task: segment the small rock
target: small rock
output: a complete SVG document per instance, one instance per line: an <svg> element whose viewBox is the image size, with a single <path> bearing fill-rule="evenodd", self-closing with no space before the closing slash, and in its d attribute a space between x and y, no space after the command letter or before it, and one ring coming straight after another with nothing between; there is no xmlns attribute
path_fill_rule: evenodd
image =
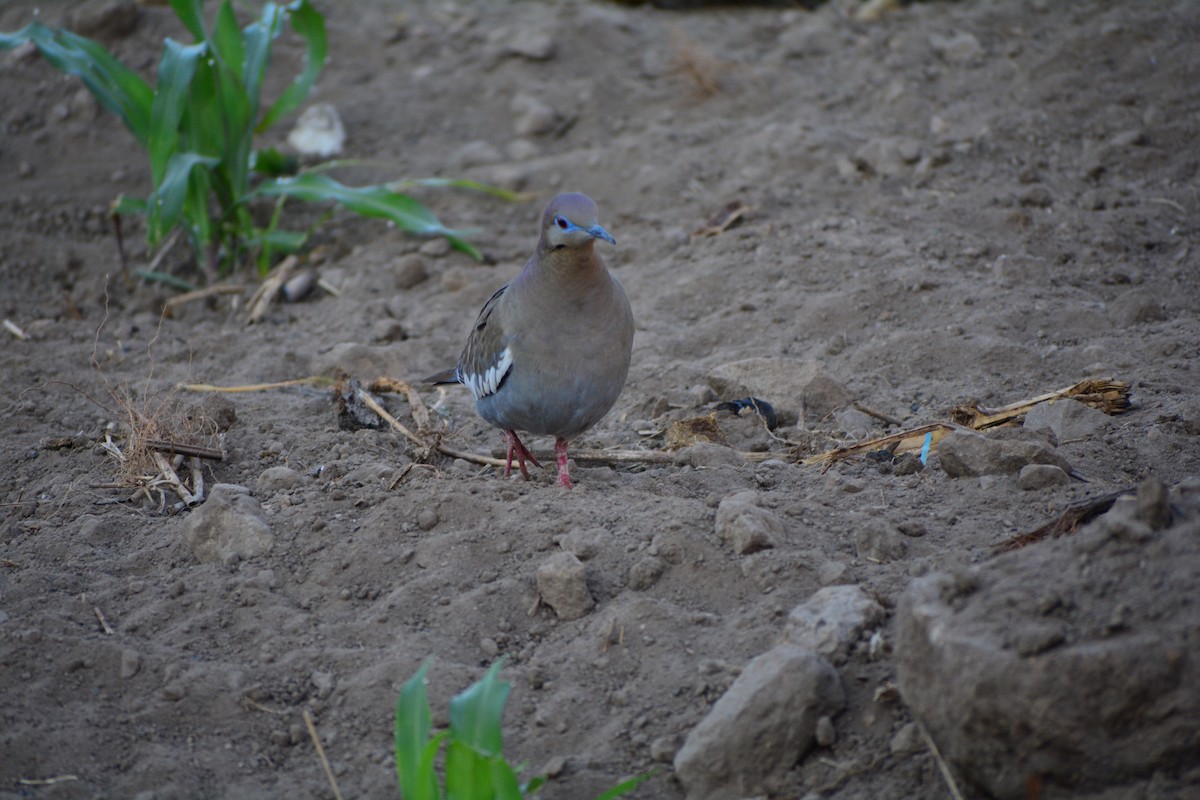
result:
<svg viewBox="0 0 1200 800"><path fill-rule="evenodd" d="M893 754L900 755L905 755L919 752L925 748L918 726L916 722L909 722L902 726L893 736L890 741L890 749Z"/></svg>
<svg viewBox="0 0 1200 800"><path fill-rule="evenodd" d="M1029 464L1021 468L1018 477L1018 486L1024 490L1034 490L1064 485L1069 483L1071 479L1069 475L1058 466L1046 464Z"/></svg>
<svg viewBox="0 0 1200 800"><path fill-rule="evenodd" d="M480 642L480 649L488 658L493 659L499 654L499 646L495 639L488 637L484 637Z"/></svg>
<svg viewBox="0 0 1200 800"><path fill-rule="evenodd" d="M121 651L119 674L122 679L128 679L133 677L140 671L142 664L142 657L137 651L130 649L125 649Z"/></svg>
<svg viewBox="0 0 1200 800"><path fill-rule="evenodd" d="M952 64L965 64L980 60L985 52L977 37L968 32L961 32L952 36L946 37L935 35L930 35L930 44L933 51L942 59Z"/></svg>
<svg viewBox="0 0 1200 800"><path fill-rule="evenodd" d="M255 486L255 495L262 497L267 497L281 491L285 491L294 487L301 479L300 474L292 468L285 466L275 466L265 470L258 476Z"/></svg>
<svg viewBox="0 0 1200 800"><path fill-rule="evenodd" d="M739 467L745 465L745 459L738 451L728 446L711 442L698 442L675 451L674 464L682 466L691 466L695 468Z"/></svg>
<svg viewBox="0 0 1200 800"><path fill-rule="evenodd" d="M419 248L419 253L432 258L443 258L447 256L451 253L452 249L451 244L444 238L438 237L430 239L422 244Z"/></svg>
<svg viewBox="0 0 1200 800"><path fill-rule="evenodd" d="M372 324L372 340L376 343L391 343L408 340L408 333L404 325L398 319L379 319Z"/></svg>
<svg viewBox="0 0 1200 800"><path fill-rule="evenodd" d="M1142 288L1134 288L1125 292L1111 304L1112 315L1122 329L1146 323L1164 321L1168 317L1163 297L1150 289Z"/></svg>
<svg viewBox="0 0 1200 800"><path fill-rule="evenodd" d="M435 510L427 508L419 512L417 516L417 523L421 530L428 531L435 527L439 521L439 516Z"/></svg>
<svg viewBox="0 0 1200 800"><path fill-rule="evenodd" d="M398 259L392 267L395 288L403 292L411 289L428 279L429 275L426 261L418 254L409 254Z"/></svg>
<svg viewBox="0 0 1200 800"><path fill-rule="evenodd" d="M715 532L722 541L732 546L735 553L743 555L774 547L776 538L784 535L783 521L773 513L758 506L759 494L753 490L736 493L722 500L717 510Z"/></svg>
<svg viewBox="0 0 1200 800"><path fill-rule="evenodd" d="M485 140L475 140L460 147L449 159L452 168L458 171L464 170L475 166L485 166L498 163L503 160L503 155L495 146Z"/></svg>
<svg viewBox="0 0 1200 800"><path fill-rule="evenodd" d="M515 96L510 104L510 109L515 117L514 129L518 135L523 137L543 135L551 132L557 128L562 120L556 109L532 95L521 93Z"/></svg>
<svg viewBox="0 0 1200 800"><path fill-rule="evenodd" d="M629 574L629 588L638 591L649 589L658 581L665 569L664 561L656 557L648 556L635 563L631 568Z"/></svg>
<svg viewBox="0 0 1200 800"><path fill-rule="evenodd" d="M905 174L921 157L921 144L916 140L905 137L882 137L868 141L855 152L854 159L859 168L874 174L886 176L895 176Z"/></svg>
<svg viewBox="0 0 1200 800"><path fill-rule="evenodd" d="M846 655L865 630L881 623L886 615L884 609L857 585L836 585L823 588L814 593L806 602L795 607L789 614L782 637L783 641L826 657Z"/></svg>
<svg viewBox="0 0 1200 800"><path fill-rule="evenodd" d="M1058 442L1089 438L1098 435L1106 429L1111 421L1108 415L1099 410L1073 399L1062 399L1057 401L1040 403L1028 412L1023 423L1025 429L1036 431L1050 431Z"/></svg>
<svg viewBox="0 0 1200 800"><path fill-rule="evenodd" d="M538 568L536 575L537 588L542 601L552 608L560 619L567 620L579 619L587 614L594 606L594 601L588 589L586 579L586 569L583 564L575 555L565 552L558 552L546 559Z"/></svg>
<svg viewBox="0 0 1200 800"><path fill-rule="evenodd" d="M216 484L211 490L208 499L185 520L183 526L183 540L197 558L203 561L215 561L227 563L250 559L265 553L274 545L270 527L264 518L261 506L246 487L230 484Z"/></svg>
<svg viewBox="0 0 1200 800"><path fill-rule="evenodd" d="M327 158L340 154L344 147L346 136L343 124L335 107L328 103L316 103L305 110L299 117L287 137L287 143L301 155Z"/></svg>
<svg viewBox="0 0 1200 800"><path fill-rule="evenodd" d="M888 522L878 519L870 519L856 533L856 552L859 557L874 563L886 563L905 557L906 545L899 531Z"/></svg>
<svg viewBox="0 0 1200 800"><path fill-rule="evenodd" d="M842 583L847 578L848 568L845 563L837 561L826 561L819 566L818 571L818 579L822 586L829 586Z"/></svg>
<svg viewBox="0 0 1200 800"><path fill-rule="evenodd" d="M587 561L599 554L612 540L612 536L606 529L597 527L588 529L578 528L573 529L560 539L559 544L561 549L574 555L582 561Z"/></svg>
<svg viewBox="0 0 1200 800"><path fill-rule="evenodd" d="M552 36L547 32L529 29L521 26L505 45L506 52L536 61L543 61L551 59L556 54L556 44Z"/></svg>
<svg viewBox="0 0 1200 800"><path fill-rule="evenodd" d="M1152 476L1145 479L1139 484L1136 495L1136 510L1137 518L1146 524L1153 530L1161 530L1167 528L1172 520L1172 512L1166 488L1159 478Z"/></svg>
<svg viewBox="0 0 1200 800"><path fill-rule="evenodd" d="M284 285L282 291L285 301L289 303L299 302L306 298L317 284L318 278L317 274L314 270L306 269L291 277Z"/></svg>
<svg viewBox="0 0 1200 800"><path fill-rule="evenodd" d="M318 671L314 671L311 675L310 679L313 685L317 690L317 695L319 699L325 699L329 697L336 685L336 679L333 673Z"/></svg>
<svg viewBox="0 0 1200 800"><path fill-rule="evenodd" d="M1018 202L1022 207L1039 208L1048 208L1053 205L1053 196L1046 187L1039 185L1029 187L1018 195Z"/></svg>
<svg viewBox="0 0 1200 800"><path fill-rule="evenodd" d="M794 645L781 645L753 659L706 716L688 735L674 759L675 772L686 788L689 800L726 800L760 794L783 776L813 746L818 719L843 709L846 700L838 674L830 664L818 656Z"/></svg>
<svg viewBox="0 0 1200 800"><path fill-rule="evenodd" d="M818 719L815 731L815 738L816 744L820 747L829 747L835 744L837 740L837 733L831 718L828 716L823 716Z"/></svg>
<svg viewBox="0 0 1200 800"><path fill-rule="evenodd" d="M547 762L540 772L550 778L555 778L561 775L565 769L567 761L565 757L561 756L554 756Z"/></svg>
<svg viewBox="0 0 1200 800"><path fill-rule="evenodd" d="M939 464L950 477L967 477L1015 474L1025 465L1035 463L1055 465L1069 473L1074 471L1070 464L1046 444L1032 441L1012 440L998 440L974 432L956 431L945 438L938 446Z"/></svg>

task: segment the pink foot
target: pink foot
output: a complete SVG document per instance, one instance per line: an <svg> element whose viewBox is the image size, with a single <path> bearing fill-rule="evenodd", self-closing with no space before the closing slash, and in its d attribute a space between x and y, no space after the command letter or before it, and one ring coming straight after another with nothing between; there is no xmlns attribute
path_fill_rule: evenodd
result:
<svg viewBox="0 0 1200 800"><path fill-rule="evenodd" d="M519 469L525 480L531 480L526 467L526 459L535 466L541 468L540 464L519 438L514 430L505 430L507 442L507 453L505 477L510 475L514 454L518 461Z"/></svg>
<svg viewBox="0 0 1200 800"><path fill-rule="evenodd" d="M569 476L567 451L568 443L566 439L558 436L555 443L555 448L558 470L558 483L566 489L570 489L574 487Z"/></svg>

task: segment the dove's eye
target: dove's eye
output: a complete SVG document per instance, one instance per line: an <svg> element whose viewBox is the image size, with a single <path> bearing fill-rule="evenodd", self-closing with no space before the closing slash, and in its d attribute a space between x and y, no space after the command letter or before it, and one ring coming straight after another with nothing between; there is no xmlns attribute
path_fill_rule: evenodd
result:
<svg viewBox="0 0 1200 800"><path fill-rule="evenodd" d="M557 216L554 221L554 222L560 229L565 230L569 228L569 222L565 218L561 216Z"/></svg>

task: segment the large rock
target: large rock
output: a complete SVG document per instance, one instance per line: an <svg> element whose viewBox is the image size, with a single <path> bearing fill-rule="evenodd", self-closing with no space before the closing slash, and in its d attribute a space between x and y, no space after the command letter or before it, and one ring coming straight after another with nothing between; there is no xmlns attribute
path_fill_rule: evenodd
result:
<svg viewBox="0 0 1200 800"><path fill-rule="evenodd" d="M234 563L264 554L273 546L273 535L258 501L252 497L248 488L232 484L216 484L211 489L208 499L188 517L184 524L184 541L199 560Z"/></svg>
<svg viewBox="0 0 1200 800"><path fill-rule="evenodd" d="M1118 787L1155 773L1193 765L1200 750L1200 618L1195 601L1195 581L1200 572L1200 519L1156 531L1170 519L1170 507L1152 491L1144 491L1138 500L1123 503L1073 537L1031 546L962 575L933 574L916 580L904 594L898 608L896 649L900 692L947 757L968 781L993 798L1027 798L1029 779L1036 776L1048 793Z"/></svg>
<svg viewBox="0 0 1200 800"><path fill-rule="evenodd" d="M753 659L703 720L690 732L674 760L675 772L686 788L688 800L729 800L763 793L777 784L785 773L812 747L819 719L841 710L846 702L838 674L828 662L811 652L785 643Z"/></svg>
<svg viewBox="0 0 1200 800"><path fill-rule="evenodd" d="M805 603L797 606L790 612L783 635L783 641L826 657L845 656L866 629L879 625L885 619L885 609L857 585L834 585L817 590Z"/></svg>
<svg viewBox="0 0 1200 800"><path fill-rule="evenodd" d="M955 431L940 442L937 452L942 469L951 477L969 477L985 475L1005 475L1018 473L1021 468L1029 464L1053 464L1069 474L1073 472L1071 465L1050 446L1038 441L994 438L970 431Z"/></svg>
<svg viewBox="0 0 1200 800"><path fill-rule="evenodd" d="M811 419L819 419L839 408L849 404L853 399L848 389L814 363L774 357L757 357L720 365L709 372L705 379L722 400L731 400L751 396L762 398L778 408L803 406L805 416Z"/></svg>

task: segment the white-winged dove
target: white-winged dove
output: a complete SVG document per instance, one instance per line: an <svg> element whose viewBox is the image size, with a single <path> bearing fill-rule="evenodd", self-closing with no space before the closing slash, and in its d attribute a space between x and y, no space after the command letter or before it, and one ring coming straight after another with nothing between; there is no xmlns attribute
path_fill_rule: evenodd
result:
<svg viewBox="0 0 1200 800"><path fill-rule="evenodd" d="M456 366L426 379L430 383L463 383L470 389L481 417L506 433L507 447L506 477L510 473L515 455L522 475L529 479L525 461L541 466L517 435L517 430L555 437L559 484L571 488L567 459L568 441L595 425L612 407L624 386L630 362L634 327L630 305L621 284L610 274L594 247L597 238L616 244L612 236L598 224L596 204L584 194L570 193L557 196L544 209L537 248L519 275L495 293L483 307Z"/></svg>

